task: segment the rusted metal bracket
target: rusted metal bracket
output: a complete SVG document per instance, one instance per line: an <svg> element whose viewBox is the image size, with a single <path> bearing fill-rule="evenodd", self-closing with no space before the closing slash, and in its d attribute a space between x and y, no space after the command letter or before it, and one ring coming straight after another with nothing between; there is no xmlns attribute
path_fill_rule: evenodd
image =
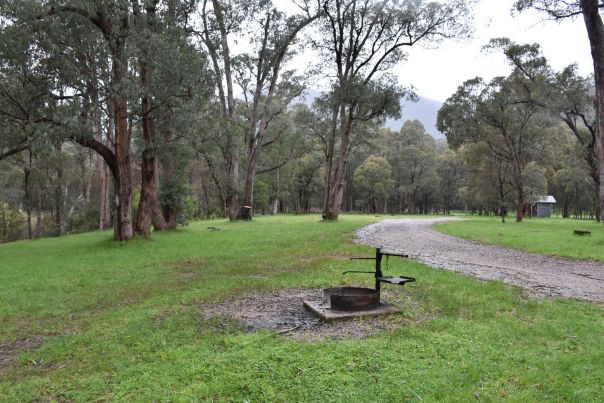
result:
<svg viewBox="0 0 604 403"><path fill-rule="evenodd" d="M414 282L417 280L412 277L398 277L384 276L381 267L382 258L385 256L394 256L408 259L409 255L405 254L382 252L380 248L376 248L376 253L375 257L353 257L349 260L375 260L375 271L354 271L352 270L343 272L343 274L352 273L365 273L374 274L375 280L375 289L379 294L382 282L393 284L403 285L409 282Z"/></svg>

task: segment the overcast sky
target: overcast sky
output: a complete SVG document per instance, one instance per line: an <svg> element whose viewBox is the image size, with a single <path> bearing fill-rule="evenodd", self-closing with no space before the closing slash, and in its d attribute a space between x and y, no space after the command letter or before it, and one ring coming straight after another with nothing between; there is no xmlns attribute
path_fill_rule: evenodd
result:
<svg viewBox="0 0 604 403"><path fill-rule="evenodd" d="M404 85L414 85L418 94L427 98L443 101L450 96L463 81L478 76L489 78L499 75L506 75L511 71L502 55L497 53L485 53L480 50L493 37L508 37L519 43L540 43L543 52L554 69L560 69L572 63L578 63L580 74L587 75L593 72L589 43L582 18L562 22L546 21L544 15L533 12L526 12L511 17L510 12L514 0L480 0L475 9L475 31L473 40L464 42L446 41L436 49L427 49L415 48L410 51L408 60L395 69L399 77L400 83Z"/></svg>
<svg viewBox="0 0 604 403"><path fill-rule="evenodd" d="M436 48L427 49L418 47L410 48L408 59L395 68L394 72L398 75L400 84L407 86L414 86L418 95L443 102L466 80L479 76L488 79L500 75L507 75L511 70L502 54L495 52L486 53L481 50L491 38L508 37L518 43L539 43L551 66L557 70L574 63L578 64L580 74L589 76L593 71L589 43L582 18L557 22L548 20L546 15L531 10L512 16L511 11L514 0L478 0L473 9L474 17L474 31L473 38L462 42L451 40L443 42ZM312 65L316 56L308 50L293 59L292 64L303 70L303 66ZM286 10L292 5L288 0L274 0L277 5ZM314 89L323 90L321 80L310 84ZM245 43L241 42L238 47L245 47Z"/></svg>

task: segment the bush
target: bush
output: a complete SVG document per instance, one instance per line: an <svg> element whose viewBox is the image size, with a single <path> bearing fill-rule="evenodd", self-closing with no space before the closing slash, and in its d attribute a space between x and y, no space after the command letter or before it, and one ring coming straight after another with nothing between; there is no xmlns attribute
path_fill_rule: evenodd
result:
<svg viewBox="0 0 604 403"><path fill-rule="evenodd" d="M24 221L25 221L23 215L6 203L0 201L0 243L18 240L23 237Z"/></svg>

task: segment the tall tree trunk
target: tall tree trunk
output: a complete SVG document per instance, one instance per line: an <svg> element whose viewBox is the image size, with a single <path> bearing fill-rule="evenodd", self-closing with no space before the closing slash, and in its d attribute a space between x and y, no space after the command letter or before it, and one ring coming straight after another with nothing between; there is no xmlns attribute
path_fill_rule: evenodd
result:
<svg viewBox="0 0 604 403"><path fill-rule="evenodd" d="M84 208L87 212L90 205L94 170L95 155L89 152L83 163L83 173L85 176L85 182L83 185L82 193L84 197Z"/></svg>
<svg viewBox="0 0 604 403"><path fill-rule="evenodd" d="M279 205L279 198L275 195L272 199L270 205L270 213L271 215L275 215L278 213Z"/></svg>
<svg viewBox="0 0 604 403"><path fill-rule="evenodd" d="M272 192L270 199L270 214L275 216L278 212L279 206L279 171L277 171L276 179L276 183L272 188Z"/></svg>
<svg viewBox="0 0 604 403"><path fill-rule="evenodd" d="M233 139L229 147L230 151L230 156L228 162L228 167L227 176L228 174L226 203L228 211L228 218L232 221L237 219L239 212L238 183L239 185L239 157L238 146L235 144L238 142ZM233 134L232 137L236 137Z"/></svg>
<svg viewBox="0 0 604 403"><path fill-rule="evenodd" d="M580 0L582 12L590 44L593 62L596 93L596 130L599 172L599 211L604 213L604 25L599 12L599 0Z"/></svg>
<svg viewBox="0 0 604 403"><path fill-rule="evenodd" d="M103 158L98 158L99 180L100 192L99 196L100 200L99 214L100 212L99 229L104 230L111 228L111 214L110 210L111 206L109 185L110 179L107 165Z"/></svg>
<svg viewBox="0 0 604 403"><path fill-rule="evenodd" d="M506 208L505 205L505 194L502 188L502 186L500 183L499 190L499 214L501 218L501 223L505 223Z"/></svg>
<svg viewBox="0 0 604 403"><path fill-rule="evenodd" d="M159 177L159 166L157 154L156 125L152 102L153 72L152 65L148 59L151 49L144 49L145 54L140 57L140 75L143 94L141 99L142 119L142 133L145 147L142 154L141 173L141 194L137 214L135 232L146 237L150 234L151 223L156 231L167 229L167 225L161 210L159 195L160 184ZM151 33L155 32L156 4L152 1L146 3L146 27L140 27L146 31L145 47L150 47ZM142 16L137 6L134 13L138 17Z"/></svg>
<svg viewBox="0 0 604 403"><path fill-rule="evenodd" d="M63 175L64 173L62 157L62 143L60 142L56 144L55 149L57 156L56 176L55 190L54 188L55 198L55 231L58 236L62 235L64 231L64 179Z"/></svg>
<svg viewBox="0 0 604 403"><path fill-rule="evenodd" d="M177 153L166 153L162 159L161 169L162 177L162 185L165 189L172 188L177 179L175 176L175 168L178 164L178 157ZM178 213L173 205L169 204L165 204L161 206L167 229L174 229L177 225ZM174 142L176 138L176 134L172 127L169 127L164 134L164 140L166 144L170 144ZM168 113L170 119L173 120L175 111L171 108Z"/></svg>
<svg viewBox="0 0 604 403"><path fill-rule="evenodd" d="M99 83L95 80L87 80L87 91L90 95L91 106L92 110L91 114L93 137L98 143L109 149L113 141L114 129L114 103L109 99L107 103L108 125L105 137L103 130L101 101L99 95ZM112 227L111 216L110 179L109 167L102 154L96 153L97 163L99 190L99 230L106 230ZM84 123L89 118L86 106L80 111L80 117ZM94 175L90 175L89 185L92 185ZM96 69L94 63L92 69Z"/></svg>
<svg viewBox="0 0 604 403"><path fill-rule="evenodd" d="M41 191L39 179L38 178L37 185L37 196L36 217L36 221L34 235L35 238L40 238L41 234L42 220L42 191Z"/></svg>
<svg viewBox="0 0 604 403"><path fill-rule="evenodd" d="M105 160L102 156L98 155L97 160L99 176L99 230L106 230L112 227L111 216L110 177L109 168ZM103 142L103 133L100 106L97 99L95 99L94 114L94 118L95 130L98 141L107 146L111 145L111 139L114 132L114 119L113 103L108 101L108 116L109 114L107 133L107 139Z"/></svg>
<svg viewBox="0 0 604 403"><path fill-rule="evenodd" d="M31 198L31 171L32 157L31 150L28 150L28 156L27 161L24 162L24 175L23 179L24 201L26 212L27 217L27 221L28 239L33 239L32 223Z"/></svg>
<svg viewBox="0 0 604 403"><path fill-rule="evenodd" d="M601 182L600 177L600 171L598 165L598 158L596 154L595 158L592 158L594 164L590 164L590 170L589 174L593 181L596 193L599 194ZM596 221L601 221L601 204L599 200L595 207L595 215Z"/></svg>
<svg viewBox="0 0 604 403"><path fill-rule="evenodd" d="M334 107L332 113L330 133L325 154L326 162L325 166L324 185L324 198L322 218L327 221L334 220L332 211L333 179L333 162L335 151L335 144L337 131L339 111L339 107Z"/></svg>
<svg viewBox="0 0 604 403"><path fill-rule="evenodd" d="M240 210L238 218L245 220L251 220L253 213L253 196L257 165L258 158L260 153L260 148L256 146L252 146L248 152L248 163L246 168L244 188L244 200Z"/></svg>
<svg viewBox="0 0 604 403"><path fill-rule="evenodd" d="M222 56L224 67L224 72L227 89L226 96L222 90L222 85L220 85L221 99L223 106L226 101L226 108L227 138L227 180L226 201L229 219L232 221L237 219L239 212L238 192L239 180L239 137L237 131L237 123L236 106L234 98L230 51L228 41L228 35L222 7L218 0L212 0L213 9L220 33L221 41ZM219 78L219 72L219 68L216 72ZM210 51L216 51L213 47ZM212 57L216 63L215 56Z"/></svg>
<svg viewBox="0 0 604 403"><path fill-rule="evenodd" d="M517 194L516 203L517 210L516 215L516 222L520 222L524 219L525 205L526 203L524 193L523 182L521 170L515 169L515 181Z"/></svg>
<svg viewBox="0 0 604 403"><path fill-rule="evenodd" d="M132 189L130 159L130 134L127 127L127 102L125 98L120 96L118 100L117 109L117 116L115 152L117 166L116 177L114 178L115 194L116 224L114 229L115 235L115 239L121 241L131 239L133 235L132 216Z"/></svg>
<svg viewBox="0 0 604 403"><path fill-rule="evenodd" d="M352 117L352 113L353 107L351 107L345 120L342 125L342 133L340 137L340 148L339 152L335 178L333 185L333 195L331 199L331 220L338 220L338 217L342 210L345 185L346 172L348 164L348 156L350 136L352 131L352 126L353 122Z"/></svg>
<svg viewBox="0 0 604 403"><path fill-rule="evenodd" d="M150 232L151 223L155 230L159 231L167 229L168 225L163 215L159 199L159 165L157 159L154 155L155 151L147 149L143 151L141 170L141 194L137 213L136 224L136 232L146 237Z"/></svg>
<svg viewBox="0 0 604 403"><path fill-rule="evenodd" d="M200 169L199 176L199 181L202 189L202 195L205 212L205 217L210 219L210 197L208 187L206 181L204 177L203 172L201 172L201 161L198 154L197 158L198 160L198 165ZM198 218L202 217L201 210ZM201 204L201 198L199 198L199 204Z"/></svg>
<svg viewBox="0 0 604 403"><path fill-rule="evenodd" d="M212 179L212 181L217 190L222 211L221 214L224 214L226 207L226 201L223 189L217 174L213 163L207 154L203 153L204 159L208 167L208 170Z"/></svg>
<svg viewBox="0 0 604 403"><path fill-rule="evenodd" d="M276 28L275 24L271 25L272 21L271 14L268 13L264 22L264 34L261 49L258 56L255 87L248 140L247 164L244 191L244 204L240 211L240 219L252 220L253 192L258 162L262 149L263 139L270 121L271 107L282 64L290 45L301 30L313 21L319 17L319 13L300 21L297 25L287 27L292 30L281 41L273 57L267 57L266 46L272 29ZM269 84L258 123L258 109L267 77L270 77ZM263 68L270 67L271 75L263 74Z"/></svg>

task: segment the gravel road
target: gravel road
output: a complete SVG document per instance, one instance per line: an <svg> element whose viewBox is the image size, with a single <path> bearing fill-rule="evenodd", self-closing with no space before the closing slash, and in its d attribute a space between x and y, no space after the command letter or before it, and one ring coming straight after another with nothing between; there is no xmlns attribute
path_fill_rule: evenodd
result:
<svg viewBox="0 0 604 403"><path fill-rule="evenodd" d="M497 280L525 288L538 295L547 296L560 296L591 301L604 302L604 264L596 262L552 257L489 245L474 241L469 241L442 234L431 228L432 224L459 219L454 217L438 218L389 219L365 227L357 231L358 242L364 244L382 248L388 251L408 254L413 258L431 266L459 272L485 280Z"/></svg>

